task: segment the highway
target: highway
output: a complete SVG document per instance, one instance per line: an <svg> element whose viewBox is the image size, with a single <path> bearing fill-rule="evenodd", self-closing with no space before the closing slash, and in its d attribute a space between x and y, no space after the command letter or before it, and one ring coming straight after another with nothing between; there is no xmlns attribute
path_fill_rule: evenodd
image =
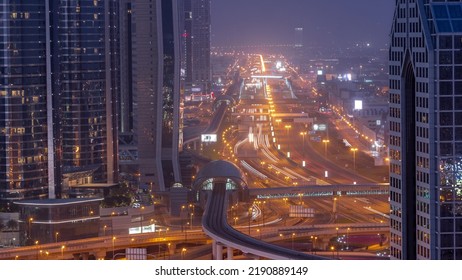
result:
<svg viewBox="0 0 462 280"><path fill-rule="evenodd" d="M215 183L212 192L208 199L206 208L202 221L204 232L216 241L232 248L241 250L245 254L250 254L264 257L269 259L292 260L316 260L327 259L319 256L310 255L284 248L255 239L236 230L227 223L227 209L228 207L226 191L226 185L223 183Z"/></svg>

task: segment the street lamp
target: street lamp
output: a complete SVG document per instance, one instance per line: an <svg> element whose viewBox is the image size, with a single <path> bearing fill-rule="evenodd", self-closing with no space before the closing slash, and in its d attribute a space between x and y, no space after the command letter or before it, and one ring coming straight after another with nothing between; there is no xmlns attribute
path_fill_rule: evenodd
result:
<svg viewBox="0 0 462 280"><path fill-rule="evenodd" d="M187 251L187 249L186 248L182 248L181 255L181 259L183 260Z"/></svg>
<svg viewBox="0 0 462 280"><path fill-rule="evenodd" d="M325 145L325 157L327 157L327 146L330 141L329 139L325 139L322 141Z"/></svg>
<svg viewBox="0 0 462 280"><path fill-rule="evenodd" d="M61 247L61 259L65 259L63 257L63 252L65 248L65 247L63 244Z"/></svg>
<svg viewBox="0 0 462 280"><path fill-rule="evenodd" d="M58 238L59 232L56 232L55 235L55 242L57 243L58 242Z"/></svg>
<svg viewBox="0 0 462 280"><path fill-rule="evenodd" d="M107 225L104 225L103 230L103 235L105 236L106 235L106 231Z"/></svg>
<svg viewBox="0 0 462 280"><path fill-rule="evenodd" d="M349 234L350 228L347 228L347 233L346 240L347 248L345 249L349 250Z"/></svg>
<svg viewBox="0 0 462 280"><path fill-rule="evenodd" d="M116 238L114 235L112 238L112 256L114 260L115 245L115 242Z"/></svg>
<svg viewBox="0 0 462 280"><path fill-rule="evenodd" d="M292 233L291 236L292 246L292 250L294 250L294 238L296 234L294 233Z"/></svg>
<svg viewBox="0 0 462 280"><path fill-rule="evenodd" d="M351 148L351 150L353 153L354 167L354 171L356 171L356 153L358 150L358 148Z"/></svg>
<svg viewBox="0 0 462 280"><path fill-rule="evenodd" d="M285 125L285 127L287 130L287 136L289 136L289 132L291 127L293 126L290 125Z"/></svg>
<svg viewBox="0 0 462 280"><path fill-rule="evenodd" d="M34 219L31 217L28 219L29 229L29 238L31 238L31 223L32 223Z"/></svg>
<svg viewBox="0 0 462 280"><path fill-rule="evenodd" d="M191 213L190 218L190 228L192 231L193 223L193 219L194 213Z"/></svg>
<svg viewBox="0 0 462 280"><path fill-rule="evenodd" d="M304 149L305 143L305 137L307 134L307 133L305 130L304 132L300 132L300 135L302 136L303 142L302 151L303 157L305 154L305 147Z"/></svg>
<svg viewBox="0 0 462 280"><path fill-rule="evenodd" d="M140 209L140 233L143 233L143 217L144 219L143 214L143 210L145 209L143 205Z"/></svg>

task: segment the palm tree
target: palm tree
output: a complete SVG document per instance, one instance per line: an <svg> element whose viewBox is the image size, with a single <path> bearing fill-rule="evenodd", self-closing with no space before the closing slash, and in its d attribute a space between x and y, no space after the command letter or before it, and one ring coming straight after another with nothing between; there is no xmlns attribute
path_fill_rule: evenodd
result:
<svg viewBox="0 0 462 280"><path fill-rule="evenodd" d="M11 230L14 230L18 228L18 222L15 220L11 219L7 222L6 226Z"/></svg>

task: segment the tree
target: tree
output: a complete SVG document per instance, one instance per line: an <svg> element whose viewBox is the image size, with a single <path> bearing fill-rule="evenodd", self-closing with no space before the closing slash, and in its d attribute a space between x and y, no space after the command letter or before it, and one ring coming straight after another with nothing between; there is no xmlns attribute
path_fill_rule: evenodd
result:
<svg viewBox="0 0 462 280"><path fill-rule="evenodd" d="M19 229L18 228L19 224L18 223L16 220L11 219L7 222L6 226L11 230Z"/></svg>
<svg viewBox="0 0 462 280"><path fill-rule="evenodd" d="M6 227L3 222L3 221L0 220L0 232L3 231Z"/></svg>

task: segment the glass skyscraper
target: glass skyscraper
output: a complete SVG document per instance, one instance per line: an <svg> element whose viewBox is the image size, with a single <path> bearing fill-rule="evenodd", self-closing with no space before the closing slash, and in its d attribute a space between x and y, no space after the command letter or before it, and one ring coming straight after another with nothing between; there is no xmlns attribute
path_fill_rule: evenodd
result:
<svg viewBox="0 0 462 280"><path fill-rule="evenodd" d="M47 113L47 34L46 29L48 21L45 2L41 0L31 0L29 1L1 1L0 6L0 71L0 200L10 200L28 197L46 197L48 193L48 165L49 155Z"/></svg>
<svg viewBox="0 0 462 280"><path fill-rule="evenodd" d="M397 0L392 29L389 56L390 90L389 96L390 110L389 116L390 132L390 189L391 211L391 256L396 259L462 259L462 51L462 1Z"/></svg>
<svg viewBox="0 0 462 280"><path fill-rule="evenodd" d="M118 67L117 0L96 0L20 1L13 0L0 3L2 41L0 97L0 154L0 199L20 198L61 197L63 173L91 168L95 169L93 176L94 182L113 182L117 180L116 139L117 132L115 108L116 97L119 87Z"/></svg>

